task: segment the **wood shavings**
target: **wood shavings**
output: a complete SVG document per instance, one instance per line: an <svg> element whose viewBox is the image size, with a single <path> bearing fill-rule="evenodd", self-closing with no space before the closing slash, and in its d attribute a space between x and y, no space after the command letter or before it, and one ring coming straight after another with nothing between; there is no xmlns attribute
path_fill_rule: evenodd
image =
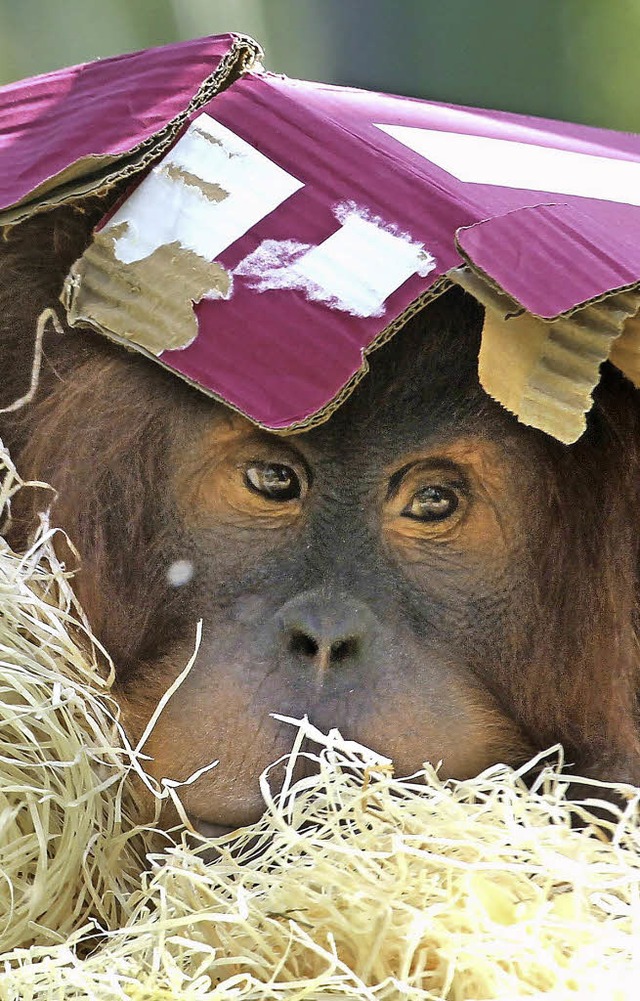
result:
<svg viewBox="0 0 640 1001"><path fill-rule="evenodd" d="M140 871L146 837L130 822L131 790L123 785L134 760L118 721L118 707L109 695L112 678L108 660L91 638L52 545L53 534L44 519L32 549L19 557L0 538L0 873L0 954L13 948L62 941L92 918L109 925L120 918L124 899ZM7 503L21 484L9 461L0 462L0 499ZM99 659L107 666L106 671L98 666ZM0 444L0 460L5 458Z"/></svg>

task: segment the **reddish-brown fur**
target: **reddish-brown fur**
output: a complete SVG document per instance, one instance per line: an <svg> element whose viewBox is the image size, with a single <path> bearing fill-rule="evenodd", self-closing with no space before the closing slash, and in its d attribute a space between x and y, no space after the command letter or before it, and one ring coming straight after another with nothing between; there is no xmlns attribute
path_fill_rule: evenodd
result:
<svg viewBox="0 0 640 1001"><path fill-rule="evenodd" d="M638 393L607 365L585 437L569 448L520 425L482 393L475 373L481 313L468 297L451 292L371 358L372 370L351 398L323 427L285 438L259 432L163 370L87 331L48 332L36 403L0 418L0 433L24 477L46 479L57 489L53 520L66 529L82 556L75 586L95 631L113 655L125 716L138 733L157 699L189 658L199 617L204 621L204 642L194 670L163 716L149 745L156 773L182 778L214 757L221 766L190 788L186 807L208 823L230 826L252 818L259 809L257 774L292 740L289 728L272 720L271 711L310 716L322 727L333 726L396 757L400 771L418 767L424 758L442 759L445 774L469 774L498 759L517 760L560 739L577 767L605 778L639 781L637 585L640 465ZM0 247L0 407L23 395L30 383L36 320L42 309L56 304L63 280L106 206L96 198L75 209L60 208L7 231ZM284 504L253 493L237 471L262 458L301 471L302 495ZM429 525L405 515L423 484L446 482L463 478L456 517ZM51 502L41 490L23 491L15 505L11 541L24 546L37 511ZM353 609L343 660L326 659L321 629L331 632L345 609ZM166 567L186 557L197 570L186 587L170 587ZM321 622L317 650L305 624L300 648L299 618Z"/></svg>

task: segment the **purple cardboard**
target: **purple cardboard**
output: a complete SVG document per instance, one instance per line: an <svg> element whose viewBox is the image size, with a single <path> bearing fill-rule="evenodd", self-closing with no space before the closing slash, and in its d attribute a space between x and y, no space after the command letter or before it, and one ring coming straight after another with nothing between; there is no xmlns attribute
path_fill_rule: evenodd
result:
<svg viewBox="0 0 640 1001"><path fill-rule="evenodd" d="M122 170L123 160L145 145L156 148L167 130L183 121L190 103L207 85L225 60L230 67L246 53L245 38L230 34L151 49L80 65L13 83L0 89L0 224L7 209L32 200L82 174L98 173L116 165Z"/></svg>
<svg viewBox="0 0 640 1001"><path fill-rule="evenodd" d="M640 137L511 114L478 110L293 80L250 67L246 53L230 85L207 100L201 85L231 53L233 35L148 51L16 85L4 92L21 100L16 129L0 90L0 177L8 178L0 189L6 211L35 199L46 181L48 199L77 196L54 182L88 158L107 158L112 174L147 142L151 170L138 159L131 169L148 172L97 231L94 245L74 267L63 296L72 323L88 325L148 355L183 378L270 429L294 429L326 417L366 370L365 354L395 332L413 311L458 279L487 302L494 295L531 316L552 320L640 284ZM637 305L634 298L617 310L617 326L594 363L595 370ZM156 145L172 123L171 148ZM96 293L95 274L108 278ZM95 109L110 108L107 122Z"/></svg>

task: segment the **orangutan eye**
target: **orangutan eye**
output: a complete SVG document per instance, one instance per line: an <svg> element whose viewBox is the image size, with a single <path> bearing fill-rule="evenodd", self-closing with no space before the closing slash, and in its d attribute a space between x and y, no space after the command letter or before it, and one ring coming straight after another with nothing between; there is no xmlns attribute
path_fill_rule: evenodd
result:
<svg viewBox="0 0 640 1001"><path fill-rule="evenodd" d="M292 467L277 463L252 463L245 468L245 484L253 492L274 501L288 501L299 498L301 494L301 481Z"/></svg>
<svg viewBox="0 0 640 1001"><path fill-rule="evenodd" d="M458 509L459 501L457 493L452 488L443 486L429 485L422 488L416 492L402 512L404 516L427 522L441 521L451 516Z"/></svg>

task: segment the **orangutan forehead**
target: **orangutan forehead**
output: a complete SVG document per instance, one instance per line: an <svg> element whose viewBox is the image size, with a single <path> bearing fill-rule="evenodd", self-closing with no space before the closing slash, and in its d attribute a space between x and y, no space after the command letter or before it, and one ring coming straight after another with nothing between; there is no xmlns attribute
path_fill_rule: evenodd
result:
<svg viewBox="0 0 640 1001"><path fill-rule="evenodd" d="M384 453L389 460L397 450L412 449L443 437L448 440L477 433L481 420L498 409L487 397L478 382L477 363L481 314L474 303L470 313L458 296L452 299L453 310L445 311L439 303L432 304L413 319L386 344L375 351L366 359L367 369L350 396L323 422L306 431L275 433L262 431L245 418L223 407L216 409L211 431L220 444L253 438L257 442L268 435L301 449L342 456L364 447Z"/></svg>
<svg viewBox="0 0 640 1001"><path fill-rule="evenodd" d="M477 413L487 399L478 379L479 322L475 323L476 316L461 315L458 321L445 322L435 304L413 320L388 343L367 356L368 370L346 402L336 410L328 423L328 427L345 428L360 424L373 425L382 423L400 425L406 418L418 425L430 421L450 423L452 413L459 420L467 412Z"/></svg>
<svg viewBox="0 0 640 1001"><path fill-rule="evenodd" d="M461 386L461 379L452 381L417 370L412 375L394 374L388 379L372 379L368 386L365 381L329 420L306 433L293 436L294 440L311 447L341 455L363 448L391 459L396 453L424 447L428 448L454 443L459 439L477 436L481 428L490 431L491 420L486 418L497 409L470 375Z"/></svg>

